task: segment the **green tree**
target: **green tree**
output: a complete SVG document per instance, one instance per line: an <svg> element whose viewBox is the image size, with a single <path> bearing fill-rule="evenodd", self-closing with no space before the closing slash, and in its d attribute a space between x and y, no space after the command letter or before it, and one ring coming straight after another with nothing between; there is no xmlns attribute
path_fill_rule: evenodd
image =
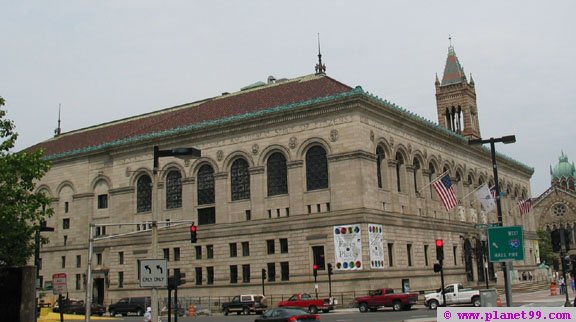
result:
<svg viewBox="0 0 576 322"><path fill-rule="evenodd" d="M42 159L42 151L30 152L10 152L14 147L18 136L13 122L5 118L6 111L2 109L5 103L4 99L0 96L0 266L18 266L25 265L34 253L35 239L35 233L41 220L46 216L51 216L50 201L49 197L41 193L34 191L36 182L48 171L50 164Z"/></svg>
<svg viewBox="0 0 576 322"><path fill-rule="evenodd" d="M539 240L539 248L540 260L546 263L547 265L552 266L553 263L557 256L553 253L552 249L551 238L550 233L544 230L540 229L537 233Z"/></svg>

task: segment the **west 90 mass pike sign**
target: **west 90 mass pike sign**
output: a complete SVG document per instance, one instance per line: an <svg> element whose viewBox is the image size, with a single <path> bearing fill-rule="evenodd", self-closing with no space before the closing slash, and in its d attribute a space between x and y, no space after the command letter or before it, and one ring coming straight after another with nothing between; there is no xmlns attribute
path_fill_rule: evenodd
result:
<svg viewBox="0 0 576 322"><path fill-rule="evenodd" d="M488 229L487 231L489 247L488 249L489 253L489 261L494 262L517 261L524 260L524 250L523 231L521 226L508 226L504 227L493 227Z"/></svg>

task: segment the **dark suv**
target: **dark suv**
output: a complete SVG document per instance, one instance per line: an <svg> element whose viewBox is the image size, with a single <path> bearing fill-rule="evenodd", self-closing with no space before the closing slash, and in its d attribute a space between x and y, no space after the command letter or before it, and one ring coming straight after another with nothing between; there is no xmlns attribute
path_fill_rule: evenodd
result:
<svg viewBox="0 0 576 322"><path fill-rule="evenodd" d="M265 295L252 294L248 294L244 295L235 296L230 302L222 303L222 312L226 315L232 312L236 312L238 315L242 313L248 315L253 312L258 314L262 314L267 308Z"/></svg>
<svg viewBox="0 0 576 322"><path fill-rule="evenodd" d="M131 297L129 298L122 298L116 303L109 305L108 310L111 316L115 316L117 314L122 314L122 316L126 316L129 313L134 313L141 316L146 312L146 308L149 307L151 302L150 297Z"/></svg>

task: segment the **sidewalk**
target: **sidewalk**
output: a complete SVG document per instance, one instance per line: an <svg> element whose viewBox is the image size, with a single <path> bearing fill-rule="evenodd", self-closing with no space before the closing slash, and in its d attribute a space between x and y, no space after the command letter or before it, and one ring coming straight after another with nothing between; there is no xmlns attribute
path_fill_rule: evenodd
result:
<svg viewBox="0 0 576 322"><path fill-rule="evenodd" d="M512 293L512 298L513 304L520 303L544 303L565 302L565 294L550 295L550 290L541 290L537 291L525 293ZM499 294L504 306L506 302L505 298L505 294ZM569 294L569 300L571 304L574 299L574 294Z"/></svg>

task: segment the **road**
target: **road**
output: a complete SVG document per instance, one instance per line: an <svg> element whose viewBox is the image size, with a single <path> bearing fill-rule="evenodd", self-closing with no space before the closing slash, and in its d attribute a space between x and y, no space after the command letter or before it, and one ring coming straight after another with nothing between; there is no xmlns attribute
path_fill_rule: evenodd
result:
<svg viewBox="0 0 576 322"><path fill-rule="evenodd" d="M339 309L333 312L327 313L320 313L321 321L326 322L352 322L356 321L369 322L385 321L388 322L399 322L412 319L429 318L436 318L436 311L429 310L422 305L415 305L412 310L395 312L388 308L380 310L376 312L361 313L355 309ZM565 299L564 295L550 296L547 290L528 293L513 294L513 306L536 307L559 307L563 306ZM251 322L255 320L256 315L235 315L225 316L217 314L212 316L182 317L177 318L179 322ZM143 317L135 316L122 317L118 316L114 321L142 321ZM167 317L163 317L162 322L168 321ZM573 299L574 294L570 294L570 300ZM175 321L173 316L171 321Z"/></svg>
<svg viewBox="0 0 576 322"><path fill-rule="evenodd" d="M377 312L361 313L356 310L341 310L336 312L324 313L320 313L321 322L347 322L360 321L375 322L384 320L388 322L400 322L409 319L429 317L436 317L436 312L428 309L420 308L422 309L414 309L407 311L400 311L396 312L389 309L383 309ZM201 316L193 318L185 317L179 317L177 322L252 322L256 319L257 315L232 315L228 316L218 315L212 316ZM131 316L118 319L122 321L141 321L142 317ZM167 318L163 317L162 321L166 322ZM175 320L172 317L172 322Z"/></svg>

